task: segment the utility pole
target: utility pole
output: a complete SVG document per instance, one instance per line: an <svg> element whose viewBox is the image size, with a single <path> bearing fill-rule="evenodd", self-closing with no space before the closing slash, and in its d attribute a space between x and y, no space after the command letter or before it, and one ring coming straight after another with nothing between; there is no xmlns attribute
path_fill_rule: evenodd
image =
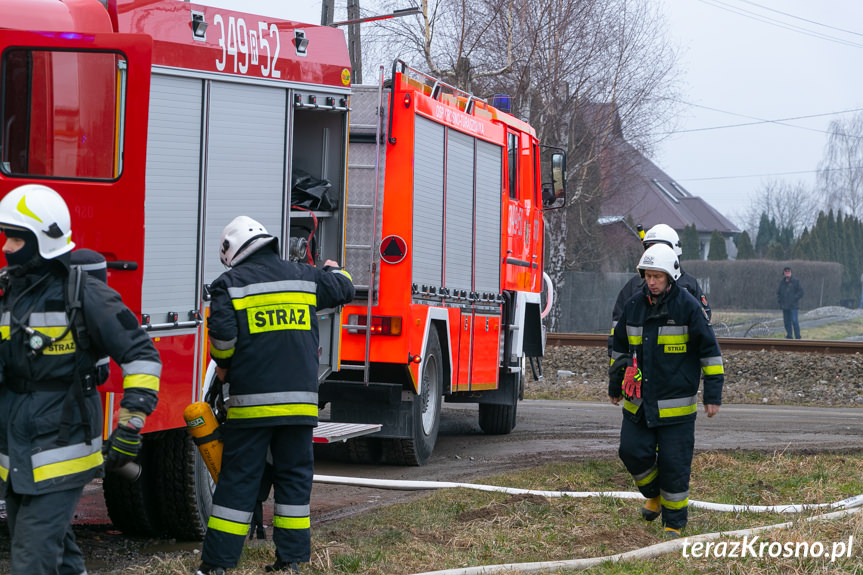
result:
<svg viewBox="0 0 863 575"><path fill-rule="evenodd" d="M322 0L321 23L322 26L328 26L333 23L334 17L334 0Z"/></svg>
<svg viewBox="0 0 863 575"><path fill-rule="evenodd" d="M352 83L358 84L362 84L362 59L361 40L360 23L348 24L348 42L349 54L352 70ZM347 0L347 15L348 21L356 20L360 20L360 0Z"/></svg>
<svg viewBox="0 0 863 575"><path fill-rule="evenodd" d="M362 83L362 59L360 23L418 14L420 9L415 7L393 11L391 14L368 16L364 18L360 18L360 0L347 0L347 21L333 22L333 0L323 0L322 9L322 22L326 25L335 26L348 26L348 44L349 54L352 70L352 82L358 84ZM327 17L328 4L329 5L329 13ZM326 17L330 20L325 21Z"/></svg>

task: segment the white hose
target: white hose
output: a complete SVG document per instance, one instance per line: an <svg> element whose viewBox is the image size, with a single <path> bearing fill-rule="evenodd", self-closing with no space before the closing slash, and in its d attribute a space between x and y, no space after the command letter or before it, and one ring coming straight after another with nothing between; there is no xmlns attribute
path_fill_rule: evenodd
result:
<svg viewBox="0 0 863 575"><path fill-rule="evenodd" d="M586 569L607 562L615 562L648 559L683 549L684 544L721 538L736 538L760 532L791 527L793 521L777 524L727 532L716 532L696 535L668 541L627 552L613 555L591 558L538 562L481 566L451 569L419 573L414 575L486 575L496 573L525 573L552 572L562 569ZM858 507L854 509L838 511L803 519L804 521L829 520L860 512L863 508Z"/></svg>
<svg viewBox="0 0 863 575"><path fill-rule="evenodd" d="M547 289L547 300L545 308L541 312L541 318L543 319L547 316L551 309L553 304L554 298L554 287L551 279L549 275L545 272L543 272L543 281L545 282Z"/></svg>
<svg viewBox="0 0 863 575"><path fill-rule="evenodd" d="M643 495L638 492L610 491L598 492L580 492L535 490L469 483L426 481L389 480L321 475L315 474L314 481L320 483L346 485L384 489L405 490L417 490L455 488L464 488L482 491L497 492L509 494L532 494L550 498L559 497L583 498L594 497L608 497L622 499L644 499ZM739 505L715 503L692 500L688 501L690 506L714 511L729 512L754 512L797 513L807 510L827 508L836 509L848 509L863 505L863 493L834 503L812 504L752 505Z"/></svg>
<svg viewBox="0 0 863 575"><path fill-rule="evenodd" d="M696 535L664 542L628 552L603 557L512 564L503 564L451 569L419 573L413 575L487 575L497 573L527 573L552 572L561 569L585 569L609 562L647 559L682 549L685 542L705 541L720 538L734 538L774 529L783 529L792 526L793 521L778 524L728 532L716 532ZM571 497L575 498L608 497L623 499L642 499L643 495L637 492L608 491L604 492L579 492L534 490L478 484L451 482L391 480L322 475L315 474L314 481L319 483L401 490L413 490L461 488L510 494L529 494L547 497ZM793 513L826 507L840 510L802 519L806 521L828 520L863 511L863 493L834 503L820 504L792 504L768 506L760 505L732 505L689 500L689 506L718 511L741 512L745 511L760 512Z"/></svg>

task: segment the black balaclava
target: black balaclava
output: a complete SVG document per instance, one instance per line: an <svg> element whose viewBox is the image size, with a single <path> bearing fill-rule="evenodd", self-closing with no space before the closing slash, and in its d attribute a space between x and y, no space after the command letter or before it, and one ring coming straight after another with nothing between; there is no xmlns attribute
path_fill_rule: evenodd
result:
<svg viewBox="0 0 863 575"><path fill-rule="evenodd" d="M38 241L34 233L28 230L9 229L5 227L4 231L7 237L23 239L25 242L24 246L15 252L5 254L6 259L10 266L22 266L35 258L39 257Z"/></svg>

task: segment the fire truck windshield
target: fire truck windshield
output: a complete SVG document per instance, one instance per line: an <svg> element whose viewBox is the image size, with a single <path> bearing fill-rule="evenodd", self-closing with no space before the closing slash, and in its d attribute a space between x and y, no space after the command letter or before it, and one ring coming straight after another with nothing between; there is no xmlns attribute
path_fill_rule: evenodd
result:
<svg viewBox="0 0 863 575"><path fill-rule="evenodd" d="M126 62L122 55L112 52L62 51L18 48L5 51L2 58L2 75L0 79L0 169L5 175L82 179L115 180L122 171L122 142L124 111L121 105L124 100Z"/></svg>

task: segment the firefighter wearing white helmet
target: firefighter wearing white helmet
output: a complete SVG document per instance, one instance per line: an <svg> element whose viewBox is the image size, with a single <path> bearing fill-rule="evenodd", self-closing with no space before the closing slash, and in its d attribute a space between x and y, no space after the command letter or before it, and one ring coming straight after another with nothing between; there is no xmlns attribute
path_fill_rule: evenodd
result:
<svg viewBox="0 0 863 575"><path fill-rule="evenodd" d="M675 230L666 224L656 224L647 231L642 239L642 243L645 250L654 245L661 244L668 245L679 258L682 254L682 249L678 234ZM619 292L614 305L612 315L612 331L619 320L624 303L635 294L640 292L644 283L640 276L633 276ZM708 320L712 317L711 309L706 296L701 289L695 277L680 269L680 276L677 280L678 284L687 290L700 302ZM611 349L611 341L609 337L609 354Z"/></svg>
<svg viewBox="0 0 863 575"><path fill-rule="evenodd" d="M641 510L642 517L649 522L661 516L666 536L679 537L688 517L689 484L694 446L694 429L700 380L704 380L703 400L706 416L713 417L719 410L724 379L723 363L718 343L699 302L687 291L679 286L680 270L678 258L670 246L660 243L647 248L638 264L638 269L645 281L642 291L627 301L613 333L608 395L614 406L623 403L619 456L646 500Z"/></svg>
<svg viewBox="0 0 863 575"><path fill-rule="evenodd" d="M161 366L157 350L117 292L85 272L69 269L73 242L69 210L59 194L47 186L30 184L13 189L0 202L0 227L5 235L2 250L9 265L0 272L3 294L0 298L0 364L3 373L0 388L0 498L5 499L11 542L11 573L16 574L59 573L86 573L82 555L69 524L84 486L102 473L104 460L108 469L120 468L135 457L141 445L140 430L156 405ZM97 385L103 381L96 363L107 354L124 369L124 389L117 427L102 446L102 410Z"/></svg>
<svg viewBox="0 0 863 575"><path fill-rule="evenodd" d="M681 276L681 272L678 258L672 249L664 244L658 244L647 249L642 256L637 266L640 276L646 280L645 272L648 270L655 271L662 271L669 277L667 282L661 287L666 288L670 287L671 281L677 281ZM649 289L653 295L657 295L649 284Z"/></svg>
<svg viewBox="0 0 863 575"><path fill-rule="evenodd" d="M353 298L354 289L349 275L330 259L321 268L280 259L277 240L259 222L246 216L238 216L225 227L219 248L221 262L230 268L210 284L211 304L208 325L211 358L216 362L217 380L231 384L225 424L221 428L224 442L221 467L198 572L203 575L221 575L238 562L252 520L269 449L272 454L272 474L275 502L273 523L276 558L266 571L298 571L300 563L309 562L311 546L309 506L313 475L312 433L318 417L318 327L316 310L345 304ZM216 402L218 393L207 393L208 399Z"/></svg>
<svg viewBox="0 0 863 575"><path fill-rule="evenodd" d="M652 245L658 243L663 243L673 248L674 252L678 257L682 255L682 249L679 236L675 230L666 224L657 224L649 229L642 240L642 243L646 249Z"/></svg>

